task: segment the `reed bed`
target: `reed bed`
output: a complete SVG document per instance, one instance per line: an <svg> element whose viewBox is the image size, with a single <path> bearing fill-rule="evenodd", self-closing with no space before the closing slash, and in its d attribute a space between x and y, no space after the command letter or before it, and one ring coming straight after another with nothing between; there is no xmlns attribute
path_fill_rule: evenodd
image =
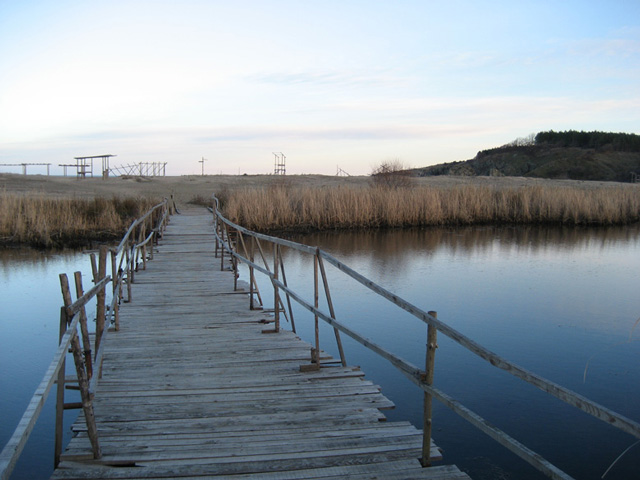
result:
<svg viewBox="0 0 640 480"><path fill-rule="evenodd" d="M578 187L558 186L524 186L516 188L496 188L488 186L463 185L450 188L419 186L403 188L360 188L348 187L312 188L280 187L244 189L234 190L224 201L224 213L233 221L247 228L259 231L303 231L341 229L389 228L446 225L507 224L615 225L637 222L640 217L640 188L628 186L583 189Z"/></svg>
<svg viewBox="0 0 640 480"><path fill-rule="evenodd" d="M44 248L61 247L77 247L86 245L94 241L106 241L118 239L126 230L132 221L161 201L156 199L130 197L126 198L114 197L110 199L102 198L57 198L40 194L22 195L3 192L0 196L0 243L7 245L18 244Z"/></svg>

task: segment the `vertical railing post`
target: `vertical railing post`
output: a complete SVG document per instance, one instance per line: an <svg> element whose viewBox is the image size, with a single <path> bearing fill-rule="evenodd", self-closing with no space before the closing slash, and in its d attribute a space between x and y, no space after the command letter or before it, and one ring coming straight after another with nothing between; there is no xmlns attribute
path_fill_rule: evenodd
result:
<svg viewBox="0 0 640 480"><path fill-rule="evenodd" d="M119 305L121 294L121 280L119 274L117 270L117 254L114 250L110 250L111 260L112 293L113 298L117 299L113 302L113 306L114 305L112 314L113 314L115 330L118 331L119 329Z"/></svg>
<svg viewBox="0 0 640 480"><path fill-rule="evenodd" d="M315 342L315 347L312 352L312 360L315 364L318 369L320 366L320 358L319 335L319 318L317 314L314 314ZM314 257L314 308L317 310L319 307L319 280L318 276L319 258L317 251Z"/></svg>
<svg viewBox="0 0 640 480"><path fill-rule="evenodd" d="M238 291L238 280L239 276L238 267L238 261L235 255L232 255L232 263L234 278L234 291ZM241 233L237 231L235 231L235 248L231 249L235 251L236 254L238 251L238 238Z"/></svg>
<svg viewBox="0 0 640 480"><path fill-rule="evenodd" d="M120 255L124 255L125 268L123 273L126 277L127 287L127 302L130 302L131 298L131 290L129 286L130 282L130 262L129 258L130 254L129 245L128 246L129 240L126 241L123 247L123 253Z"/></svg>
<svg viewBox="0 0 640 480"><path fill-rule="evenodd" d="M146 270L146 265L147 257L146 259L147 252L147 248L145 240L146 240L146 227L147 221L145 220L142 224L140 234L141 240L140 238L140 243L144 243L142 245L142 255L143 270Z"/></svg>
<svg viewBox="0 0 640 480"><path fill-rule="evenodd" d="M62 359L60 370L59 369L57 380L55 430L54 463L54 469L59 465L63 446L63 425L64 403L65 378L66 374L66 363L65 359ZM61 307L60 316L59 343L67 330L68 320L65 307Z"/></svg>
<svg viewBox="0 0 640 480"><path fill-rule="evenodd" d="M254 254L255 240L253 236L251 236L249 256L250 263L249 268L249 282L250 296L249 294L250 300L250 311L255 309L254 299L254 295L255 275L253 266L254 260Z"/></svg>
<svg viewBox="0 0 640 480"><path fill-rule="evenodd" d="M224 256L225 246L224 244L225 240L226 224L222 223L221 228L220 236L221 238L220 259L220 270L223 271L224 269Z"/></svg>
<svg viewBox="0 0 640 480"><path fill-rule="evenodd" d="M287 305L289 313L289 317L293 333L296 333L295 319L294 318L291 301L289 293L286 293ZM280 262L280 266L282 274L282 281L284 285L288 287L288 285L284 266L284 262L282 254L280 252L279 258ZM284 311L284 304L283 309ZM286 311L285 314L286 316Z"/></svg>
<svg viewBox="0 0 640 480"><path fill-rule="evenodd" d="M102 287L96 295L97 300L96 315L95 353L97 354L105 326L105 313L106 293L105 291L106 287ZM105 246L100 247L98 270L98 277L94 279L94 283L97 283L106 277L106 267L107 247ZM101 369L98 364L98 369Z"/></svg>
<svg viewBox="0 0 640 480"><path fill-rule="evenodd" d="M218 237L220 234L219 221L217 215L217 211L214 211L213 217L214 223L214 230L216 234L215 237L215 245L214 258L218 258L219 241Z"/></svg>
<svg viewBox="0 0 640 480"><path fill-rule="evenodd" d="M317 249L316 254L318 261L323 281L323 285L328 306L331 318L335 320L336 318L334 307L333 305L329 287L328 280L324 266L324 263L320 254L320 249ZM342 344L339 330L334 326L334 332L339 353L342 366L346 367L347 365L345 356Z"/></svg>
<svg viewBox="0 0 640 480"><path fill-rule="evenodd" d="M279 332L280 320L280 305L279 290L276 283L274 281L274 328L276 333ZM279 275L278 276L279 268L279 256L280 252L278 244L274 243L274 269L273 273L275 281L278 281Z"/></svg>
<svg viewBox="0 0 640 480"><path fill-rule="evenodd" d="M75 365L82 403L83 412L85 417L87 427L87 431L91 444L94 459L99 459L102 455L98 440L98 436L93 407L92 400L92 396L89 391L89 386L85 364L78 337L77 331L72 333L71 344L71 349L73 356ZM72 305L72 302L67 275L61 273L60 278L61 289L65 307L66 308Z"/></svg>
<svg viewBox="0 0 640 480"><path fill-rule="evenodd" d="M86 367L88 380L92 378L93 372L93 366L91 354L91 347L87 321L86 310L83 306L79 313L80 317L80 325L82 337L84 360ZM81 272L75 272L74 277L75 281L77 298L81 298L84 294L82 282L82 276Z"/></svg>
<svg viewBox="0 0 640 480"><path fill-rule="evenodd" d="M424 391L423 420L423 435L421 463L423 467L427 467L431 465L430 455L432 424L432 395ZM429 323L427 334L425 369L425 373L423 381L427 385L431 386L434 378L435 354L437 347L437 328ZM431 311L427 313L437 319L437 312Z"/></svg>

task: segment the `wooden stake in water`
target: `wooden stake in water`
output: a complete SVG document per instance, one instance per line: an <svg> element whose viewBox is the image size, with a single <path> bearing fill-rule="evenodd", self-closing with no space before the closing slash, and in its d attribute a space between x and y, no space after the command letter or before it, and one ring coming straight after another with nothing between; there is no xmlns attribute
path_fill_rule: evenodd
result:
<svg viewBox="0 0 640 480"><path fill-rule="evenodd" d="M432 427L432 395L424 391L423 426L423 439L421 463L423 467L427 467L431 465L430 456L430 451ZM427 334L426 356L424 381L427 385L431 386L433 382L435 362L435 352L437 348L437 328L429 324ZM431 311L427 313L437 319L437 312Z"/></svg>

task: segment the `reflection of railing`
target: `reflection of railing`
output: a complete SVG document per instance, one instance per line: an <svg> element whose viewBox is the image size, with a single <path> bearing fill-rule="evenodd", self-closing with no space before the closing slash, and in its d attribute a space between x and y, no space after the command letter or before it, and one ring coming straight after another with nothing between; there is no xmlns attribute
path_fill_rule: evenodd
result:
<svg viewBox="0 0 640 480"><path fill-rule="evenodd" d="M65 409L82 407L94 458L100 458L101 454L92 403L97 380L100 376L104 350L104 340L108 330L105 326L108 314L115 330L119 329L118 305L122 301L131 302L131 285L134 281L134 275L140 264L145 268L147 259L153 257L152 243L161 237L169 217L170 211L170 201L166 200L152 208L144 215L132 223L117 248L101 247L98 263L93 253L91 257L94 285L87 293L83 291L81 272L74 274L77 300L73 302L66 273L59 275L64 303L60 313L60 343L55 355L45 375L33 396L15 431L0 454L0 479L8 479L38 419L53 384L57 383L55 442L55 465L58 465L62 451L62 417ZM97 302L94 348L96 353L93 359L85 306L95 297ZM76 388L80 391L81 403L64 403L65 383L73 382L78 384ZM66 354L71 348L78 380L65 378ZM111 282L113 287L111 304L106 306L106 285ZM111 275L106 274L108 253L111 258ZM123 299L122 284L127 283L127 297ZM77 330L79 325L82 342L82 348Z"/></svg>
<svg viewBox="0 0 640 480"><path fill-rule="evenodd" d="M497 355L438 319L435 312L426 312L373 282L322 250L282 239L250 231L227 220L216 207L214 211L214 220L216 231L216 255L220 250L221 262L224 258L225 250L230 253L236 279L238 274L238 261L246 263L249 268L250 307L254 309L254 295L260 299L254 275L255 270L269 276L274 289L274 312L275 332L279 330L279 315L281 311L290 318L294 330L293 315L290 303L292 299L315 316L315 344L312 350L312 365L300 367L304 369L316 369L320 367L318 321L319 317L335 329L342 363L344 358L338 331L342 332L389 361L411 381L424 391L423 465L428 466L428 447L431 435L431 400L433 396L489 436L551 478L571 480L570 476L445 393L432 386L434 367L434 361L438 330L459 344L497 368L504 370L547 393L635 437L640 439L640 424L561 386L523 368ZM329 290L324 261L428 325L427 336L426 367L422 370L337 321ZM287 285L281 248L287 248L312 256L314 261L314 294L313 305ZM319 309L319 282L318 271L320 271L328 307L328 313ZM262 261L263 267L254 261L256 246ZM288 309L284 305L280 292L284 292ZM264 254L266 250L272 251L271 257ZM263 244L271 245L268 250Z"/></svg>

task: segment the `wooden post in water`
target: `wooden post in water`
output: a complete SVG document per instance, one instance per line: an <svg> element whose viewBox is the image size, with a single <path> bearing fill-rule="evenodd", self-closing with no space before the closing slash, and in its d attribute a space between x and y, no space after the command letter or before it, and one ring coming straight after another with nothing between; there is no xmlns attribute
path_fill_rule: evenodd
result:
<svg viewBox="0 0 640 480"><path fill-rule="evenodd" d="M63 358L57 378L55 430L54 463L54 469L59 465L63 447L63 423L64 401L66 362ZM60 316L59 343L67 330L68 321L65 308L65 307L61 307Z"/></svg>
<svg viewBox="0 0 640 480"><path fill-rule="evenodd" d="M287 304L293 333L296 333L295 321L294 318L291 301L289 293L286 293ZM283 258L281 252L279 257L281 272L282 274L283 284L288 287L288 285L285 271ZM283 308L284 310L284 305Z"/></svg>
<svg viewBox="0 0 640 480"><path fill-rule="evenodd" d="M91 351L91 347L88 329L86 311L84 305L79 312L80 318L80 325L82 337L84 359L86 367L88 380L90 380L93 374ZM81 272L75 272L74 277L75 281L77 298L81 298L84 294L82 282L82 276Z"/></svg>
<svg viewBox="0 0 640 480"><path fill-rule="evenodd" d="M81 403L85 417L87 428L87 432L92 446L93 458L98 460L102 455L98 440L98 436L92 402L92 396L89 391L89 385L87 377L86 368L77 333L77 331L73 333L71 341L71 350L73 355L78 381L82 403ZM60 282L65 308L71 307L72 303L67 274L59 274ZM106 247L101 248L101 257L104 255L106 261ZM70 320L64 311L67 318L67 323Z"/></svg>
<svg viewBox="0 0 640 480"><path fill-rule="evenodd" d="M329 287L328 280L324 266L324 263L320 254L319 247L316 252L316 257L317 257L323 281L323 285L328 306L331 317L335 320L336 318L334 307L333 305ZM334 328L334 332L340 356L342 366L346 367L347 365L339 331L335 326Z"/></svg>
<svg viewBox="0 0 640 480"><path fill-rule="evenodd" d="M315 334L315 347L313 351L312 359L318 368L320 367L320 363L319 330L319 318L317 314L314 314L315 324L314 322ZM317 250L314 256L314 308L317 310L319 306L319 280L318 276L319 258Z"/></svg>
<svg viewBox="0 0 640 480"><path fill-rule="evenodd" d="M97 294L96 321L95 350L96 354L98 352L101 339L105 326L105 303L106 296L105 289L103 286ZM100 247L98 270L98 278L94 278L94 282L97 283L106 276L106 267L107 247L105 246ZM100 369L99 364L98 367Z"/></svg>
<svg viewBox="0 0 640 480"><path fill-rule="evenodd" d="M279 290L276 284L274 282L274 327L275 333L279 333L280 311L279 309L280 305ZM274 243L274 260L273 267L274 265L274 270L273 274L276 281L278 280L279 262L279 255L280 253L278 245Z"/></svg>
<svg viewBox="0 0 640 480"><path fill-rule="evenodd" d="M90 260L91 264L92 274L94 282L94 284L98 275L98 268L96 260L96 257L94 253L90 253Z"/></svg>
<svg viewBox="0 0 640 480"><path fill-rule="evenodd" d="M232 262L234 277L234 291L238 291L238 280L239 276L238 267L238 261L236 257L232 255ZM238 246L238 238L241 233L237 231L235 231L236 242L235 243L235 251L237 254Z"/></svg>
<svg viewBox="0 0 640 480"><path fill-rule="evenodd" d="M220 267L220 271L224 271L224 257L225 245L224 247L225 238L226 224L223 223L221 226L221 232L220 234L222 242L220 250L220 260L221 258Z"/></svg>
<svg viewBox="0 0 640 480"><path fill-rule="evenodd" d="M127 287L127 302L131 302L132 298L132 292L133 274L131 266L130 250L128 244L131 240L127 240L127 245L124 246L126 261L126 265Z"/></svg>
<svg viewBox="0 0 640 480"><path fill-rule="evenodd" d="M121 297L121 286L119 273L117 270L117 255L114 250L110 250L111 258L111 265L112 289L112 293L114 297L119 299ZM113 303L114 307L113 315L114 319L115 330L118 331L119 329L119 300L118 300Z"/></svg>
<svg viewBox="0 0 640 480"><path fill-rule="evenodd" d="M431 466L430 453L432 425L432 395L424 391L423 420L423 438L421 463L423 467ZM435 362L435 354L437 347L437 328L429 323L427 334L425 369L424 381L427 385L431 386L433 382ZM427 313L437 319L437 312L431 311Z"/></svg>
<svg viewBox="0 0 640 480"><path fill-rule="evenodd" d="M249 277L250 299L250 310L255 310L254 297L254 291L255 277L253 265L254 261L254 252L255 240L253 236L249 238L251 238L249 257L250 262L249 269Z"/></svg>
<svg viewBox="0 0 640 480"><path fill-rule="evenodd" d="M145 220L142 224L140 232L140 243L144 243L142 245L142 252L141 257L142 255L143 270L146 270L146 262L147 248L145 240L146 240L146 227L147 221Z"/></svg>

